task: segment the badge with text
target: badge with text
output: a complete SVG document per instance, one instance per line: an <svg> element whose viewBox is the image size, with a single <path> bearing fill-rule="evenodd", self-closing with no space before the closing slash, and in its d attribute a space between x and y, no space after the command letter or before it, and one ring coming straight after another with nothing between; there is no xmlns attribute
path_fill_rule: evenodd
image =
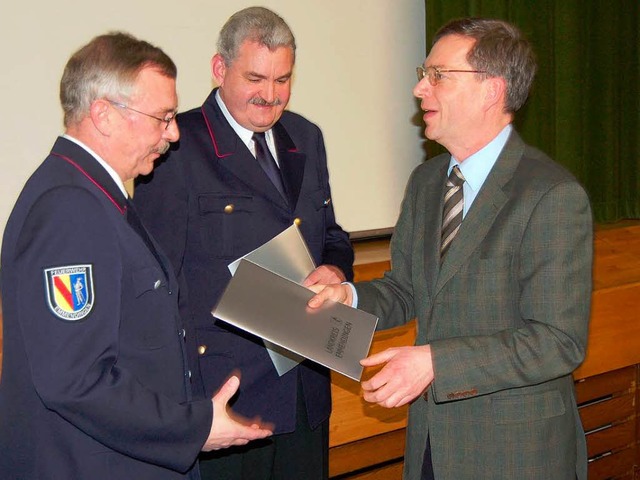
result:
<svg viewBox="0 0 640 480"><path fill-rule="evenodd" d="M47 300L50 310L61 319L71 321L81 320L89 314L94 304L94 296L92 270L92 265L70 265L51 268L44 270L47 294Z"/></svg>

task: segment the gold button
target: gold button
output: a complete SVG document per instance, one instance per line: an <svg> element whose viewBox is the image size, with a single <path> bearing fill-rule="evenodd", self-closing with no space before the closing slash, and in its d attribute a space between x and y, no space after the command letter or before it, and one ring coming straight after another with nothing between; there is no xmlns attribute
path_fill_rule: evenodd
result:
<svg viewBox="0 0 640 480"><path fill-rule="evenodd" d="M202 355L206 352L207 348L207 346L205 345L200 345L198 348L198 352L201 356Z"/></svg>
<svg viewBox="0 0 640 480"><path fill-rule="evenodd" d="M224 212L228 214L232 213L234 210L234 206L233 204L229 204L224 207Z"/></svg>
<svg viewBox="0 0 640 480"><path fill-rule="evenodd" d="M298 226L302 223L302 220L298 217L294 219L294 224Z"/></svg>

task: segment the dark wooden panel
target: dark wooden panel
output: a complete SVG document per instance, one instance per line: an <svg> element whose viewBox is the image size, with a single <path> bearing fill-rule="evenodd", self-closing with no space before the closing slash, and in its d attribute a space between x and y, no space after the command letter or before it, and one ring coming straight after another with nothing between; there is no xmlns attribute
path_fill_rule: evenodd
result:
<svg viewBox="0 0 640 480"><path fill-rule="evenodd" d="M586 436L587 441L588 453L589 459L611 451L617 451L634 446L636 440L635 423L635 417L627 421L619 424L615 424L601 430L598 430Z"/></svg>
<svg viewBox="0 0 640 480"><path fill-rule="evenodd" d="M633 475L633 467L635 459L635 449L626 449L626 450L603 457L590 463L588 469L588 476L589 480L603 480L616 479L625 476Z"/></svg>
<svg viewBox="0 0 640 480"><path fill-rule="evenodd" d="M343 445L330 449L329 458L330 463L329 470L330 478L347 473L363 469L372 465L381 464L391 461L401 461L403 457L405 444L405 428L402 429Z"/></svg>
<svg viewBox="0 0 640 480"><path fill-rule="evenodd" d="M394 463L396 464L387 465L383 467L364 473L352 476L342 477L346 480L402 480L402 473L403 463Z"/></svg>
<svg viewBox="0 0 640 480"><path fill-rule="evenodd" d="M615 397L608 400L582 407L579 410L585 432L587 432L606 425L616 423L631 418L635 416L635 395L623 395L625 396Z"/></svg>
<svg viewBox="0 0 640 480"><path fill-rule="evenodd" d="M625 368L579 380L575 383L578 404L582 404L586 402L613 394L620 393L620 394L632 392L636 387L636 366L631 366Z"/></svg>

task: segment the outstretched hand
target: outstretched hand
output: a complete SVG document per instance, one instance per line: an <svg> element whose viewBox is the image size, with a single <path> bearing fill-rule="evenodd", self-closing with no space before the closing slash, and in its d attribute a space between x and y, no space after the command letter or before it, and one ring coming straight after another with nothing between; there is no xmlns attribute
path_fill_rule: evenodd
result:
<svg viewBox="0 0 640 480"><path fill-rule="evenodd" d="M261 439L266 437L272 435L273 426L263 424L257 420L251 421L234 414L228 406L229 400L234 396L238 389L240 384L240 379L236 376L232 376L227 381L212 398L214 414L211 428L209 436L201 451L207 451L216 450L233 446L244 445L253 440Z"/></svg>

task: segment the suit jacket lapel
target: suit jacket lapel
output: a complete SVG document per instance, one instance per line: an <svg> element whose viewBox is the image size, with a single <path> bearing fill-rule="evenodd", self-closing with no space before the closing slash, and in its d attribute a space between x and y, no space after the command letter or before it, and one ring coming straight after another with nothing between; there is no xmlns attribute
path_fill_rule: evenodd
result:
<svg viewBox="0 0 640 480"><path fill-rule="evenodd" d="M441 164L435 171L438 173L429 178L429 184L425 185L425 190L426 194L424 200L423 210L425 214L425 244L424 259L425 269L427 280L427 289L431 292L432 296L435 294L435 289L440 269L440 257L441 229L445 184L442 180L446 175L450 155L447 154L440 160ZM436 158L428 161L438 161Z"/></svg>
<svg viewBox="0 0 640 480"><path fill-rule="evenodd" d="M441 265L435 289L436 294L456 273L483 240L493 225L497 216L508 200L508 196L504 191L504 186L512 177L524 151L524 143L514 130L475 199L473 204L463 221L460 229Z"/></svg>
<svg viewBox="0 0 640 480"><path fill-rule="evenodd" d="M248 185L255 194L266 197L273 203L288 210L288 206L276 188L257 162L255 158L227 121L217 103L214 90L209 96L202 107L202 111L214 151L216 161L242 182Z"/></svg>

